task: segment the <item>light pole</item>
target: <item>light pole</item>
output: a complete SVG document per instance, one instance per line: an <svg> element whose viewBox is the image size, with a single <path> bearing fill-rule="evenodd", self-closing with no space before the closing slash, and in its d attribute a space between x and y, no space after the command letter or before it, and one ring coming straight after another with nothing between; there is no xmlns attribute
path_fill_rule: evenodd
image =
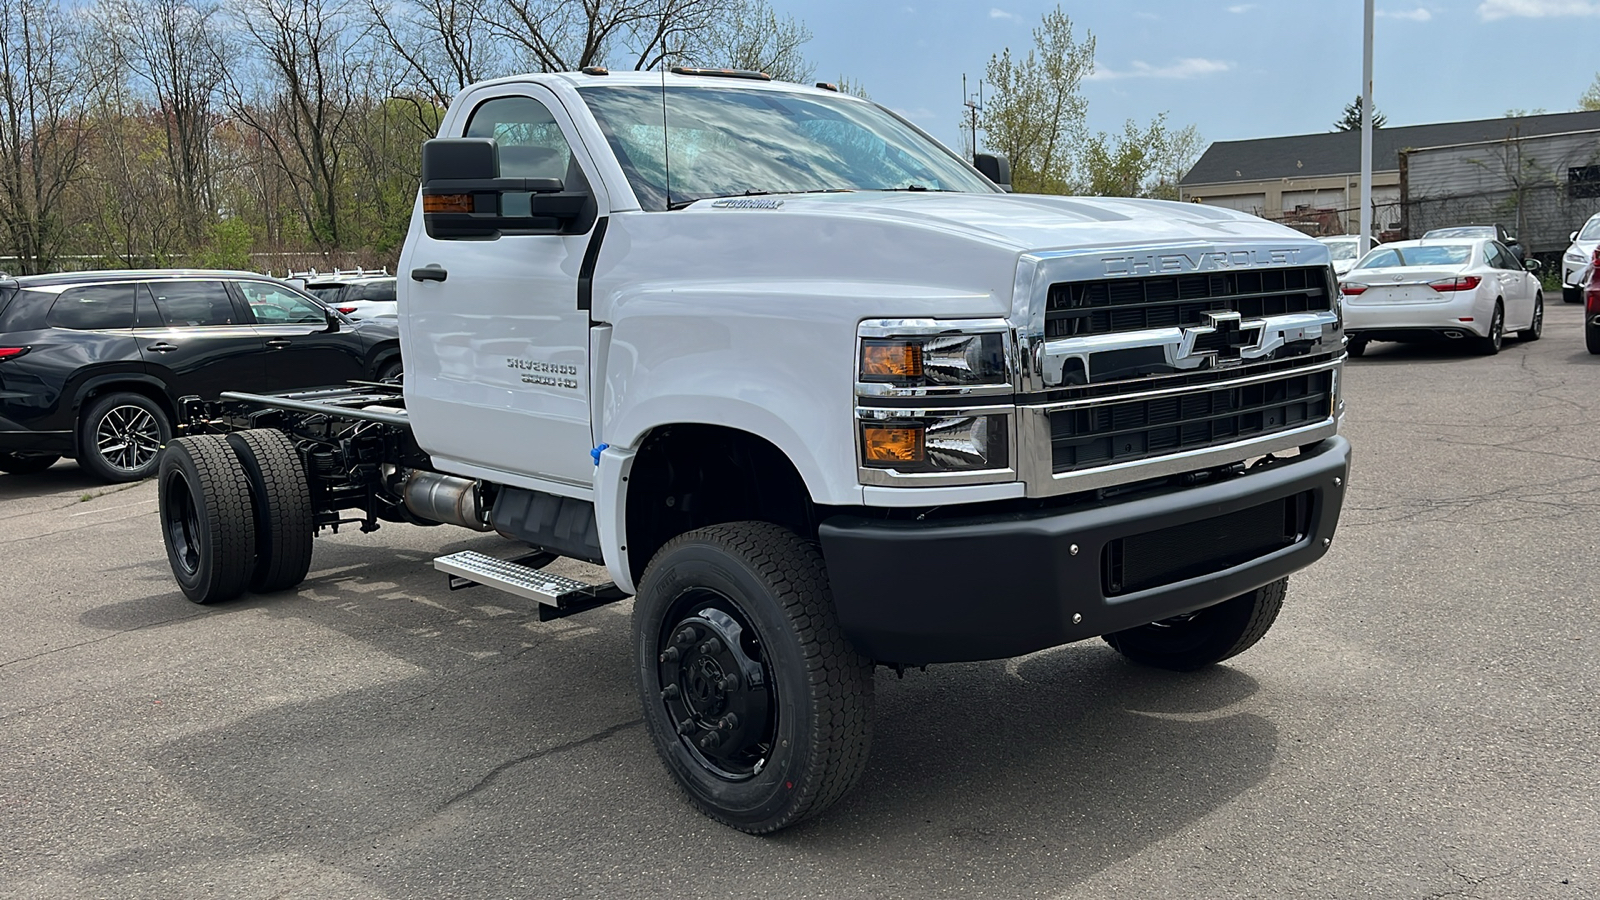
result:
<svg viewBox="0 0 1600 900"><path fill-rule="evenodd" d="M1358 247L1363 255L1370 249L1373 219L1372 200L1372 149L1374 0L1364 0L1364 15L1363 82L1361 132L1361 167L1359 233Z"/></svg>

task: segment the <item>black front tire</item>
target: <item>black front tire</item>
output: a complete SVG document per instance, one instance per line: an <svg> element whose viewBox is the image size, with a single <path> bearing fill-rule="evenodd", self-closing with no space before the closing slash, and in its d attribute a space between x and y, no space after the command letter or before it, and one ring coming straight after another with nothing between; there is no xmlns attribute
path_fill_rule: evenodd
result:
<svg viewBox="0 0 1600 900"><path fill-rule="evenodd" d="M646 727L668 771L700 809L723 824L751 834L772 833L819 812L843 796L864 771L869 749L873 667L844 637L837 622L823 560L817 548L786 529L760 521L710 526L683 534L666 544L650 562L635 601L633 628L637 654L636 673Z"/></svg>
<svg viewBox="0 0 1600 900"><path fill-rule="evenodd" d="M1491 320L1489 334L1484 337L1478 338L1475 345L1477 352L1481 355L1495 355L1499 353L1503 345L1504 335L1504 312L1503 305L1497 301Z"/></svg>
<svg viewBox="0 0 1600 900"><path fill-rule="evenodd" d="M1517 332L1518 341L1527 342L1539 340L1542 335L1544 312L1542 293L1536 294L1533 318L1529 328Z"/></svg>
<svg viewBox="0 0 1600 900"><path fill-rule="evenodd" d="M1281 579L1264 587L1193 613L1105 635L1103 640L1132 662L1173 671L1192 671L1212 665L1244 652L1259 641L1273 625L1285 599L1288 581Z"/></svg>
<svg viewBox="0 0 1600 900"><path fill-rule="evenodd" d="M1583 292L1581 288L1563 286L1562 291L1562 298L1564 303L1574 304L1583 302Z"/></svg>
<svg viewBox="0 0 1600 900"><path fill-rule="evenodd" d="M1360 358L1365 355L1368 345L1368 340L1365 338L1349 338L1347 345L1347 353L1352 358Z"/></svg>
<svg viewBox="0 0 1600 900"><path fill-rule="evenodd" d="M23 453L11 452L0 452L0 472L17 475L35 474L47 470L59 460L60 456L56 454Z"/></svg>
<svg viewBox="0 0 1600 900"><path fill-rule="evenodd" d="M101 480L114 483L138 481L155 474L164 447L173 435L170 420L165 411L153 400L145 395L119 391L102 397L92 403L80 419L77 460L80 466Z"/></svg>
<svg viewBox="0 0 1600 900"><path fill-rule="evenodd" d="M265 593L291 589L301 582L309 570L315 526L310 487L302 461L293 442L284 432L274 429L254 429L227 435L226 439L235 452L248 478L255 515L256 544L255 561L248 588L254 592Z"/></svg>
<svg viewBox="0 0 1600 900"><path fill-rule="evenodd" d="M1600 326L1590 322L1585 324L1585 337L1587 349L1590 354L1596 355L1600 355Z"/></svg>
<svg viewBox="0 0 1600 900"><path fill-rule="evenodd" d="M229 444L220 436L203 435L172 440L161 456L158 494L160 523L171 570L186 597L197 604L209 604L231 600L243 592L253 572L256 554L255 518L248 477Z"/></svg>

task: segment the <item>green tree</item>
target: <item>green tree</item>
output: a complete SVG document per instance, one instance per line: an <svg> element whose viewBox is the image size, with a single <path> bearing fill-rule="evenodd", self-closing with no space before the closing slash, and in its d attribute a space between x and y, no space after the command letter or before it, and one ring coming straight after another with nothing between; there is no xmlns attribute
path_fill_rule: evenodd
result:
<svg viewBox="0 0 1600 900"><path fill-rule="evenodd" d="M1579 98L1578 105L1580 110L1600 111L1600 73L1597 73L1593 82Z"/></svg>
<svg viewBox="0 0 1600 900"><path fill-rule="evenodd" d="M1198 157L1202 140L1193 125L1175 131L1167 127L1166 113L1161 113L1143 129L1133 120L1126 120L1122 133L1112 136L1102 131L1085 142L1079 162L1085 193L1098 196L1141 197L1177 200L1177 182Z"/></svg>
<svg viewBox="0 0 1600 900"><path fill-rule="evenodd" d="M1087 103L1080 93L1081 81L1094 70L1095 38L1086 30L1081 41L1074 35L1070 18L1057 6L1033 32L1034 45L1023 58L1014 57L1009 47L990 59L986 76L993 93L987 97L979 121L986 147L1010 158L1014 188L1019 192L1046 193L1068 193L1074 185L1072 149L1082 143Z"/></svg>
<svg viewBox="0 0 1600 900"><path fill-rule="evenodd" d="M1334 124L1332 131L1359 131L1362 126L1362 97L1358 94L1355 99L1345 107L1340 117ZM1372 124L1375 129L1386 126L1386 116L1374 105L1372 116Z"/></svg>

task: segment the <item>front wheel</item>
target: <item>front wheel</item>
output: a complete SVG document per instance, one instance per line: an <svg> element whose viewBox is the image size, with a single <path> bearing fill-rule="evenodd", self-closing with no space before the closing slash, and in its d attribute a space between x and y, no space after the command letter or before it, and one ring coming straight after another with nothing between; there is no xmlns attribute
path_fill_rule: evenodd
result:
<svg viewBox="0 0 1600 900"><path fill-rule="evenodd" d="M845 794L863 772L869 749L873 672L871 663L857 653L838 627L822 557L816 547L779 526L758 521L704 527L673 539L656 554L645 573L634 607L633 628L637 654L636 673L646 727L667 769L698 807L719 822L754 835L777 831L821 811Z"/></svg>
<svg viewBox="0 0 1600 900"><path fill-rule="evenodd" d="M129 392L119 392L102 397L89 406L80 421L78 461L80 466L102 480L110 482L129 482L144 479L155 473L162 448L171 437L171 424L165 411L147 396Z"/></svg>
<svg viewBox="0 0 1600 900"><path fill-rule="evenodd" d="M1349 338L1346 347L1348 355L1352 358L1360 358L1364 356L1367 350L1368 342L1367 338Z"/></svg>
<svg viewBox="0 0 1600 900"><path fill-rule="evenodd" d="M1285 598L1288 581L1284 578L1258 589L1196 612L1105 635L1103 639L1114 649L1133 662L1174 671L1193 671L1222 661L1246 651L1264 636L1276 619Z"/></svg>
<svg viewBox="0 0 1600 900"><path fill-rule="evenodd" d="M1562 298L1564 303L1574 304L1583 302L1583 292L1582 288L1576 287L1563 286L1562 291Z"/></svg>
<svg viewBox="0 0 1600 900"><path fill-rule="evenodd" d="M1600 355L1600 325L1597 325L1592 322L1585 323L1585 335L1586 345L1589 353L1595 355Z"/></svg>
<svg viewBox="0 0 1600 900"><path fill-rule="evenodd" d="M1536 294L1532 321L1528 329L1518 331L1517 336L1520 341L1529 342L1538 340L1542 335L1544 312L1542 293Z"/></svg>

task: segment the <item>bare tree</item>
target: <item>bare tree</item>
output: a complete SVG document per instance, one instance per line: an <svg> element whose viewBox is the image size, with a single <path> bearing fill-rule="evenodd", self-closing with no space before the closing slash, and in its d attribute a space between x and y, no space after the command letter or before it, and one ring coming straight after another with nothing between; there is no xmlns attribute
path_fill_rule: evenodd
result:
<svg viewBox="0 0 1600 900"><path fill-rule="evenodd" d="M379 40L402 65L402 80L410 93L435 106L442 106L470 83L511 73L516 66L506 49L504 41L493 37L480 0L398 0L390 4L379 0L366 0L366 9Z"/></svg>
<svg viewBox="0 0 1600 900"><path fill-rule="evenodd" d="M696 60L707 50L707 40L721 24L750 4L742 0L500 0L483 0L482 14L496 36L513 44L527 68L537 71L571 71L595 64L649 70L669 60Z"/></svg>
<svg viewBox="0 0 1600 900"><path fill-rule="evenodd" d="M54 0L0 0L0 215L9 251L18 257L21 271L39 272L51 269L62 251L65 238L63 198L82 175L87 98L92 87L92 71L81 66L76 24Z"/></svg>
<svg viewBox="0 0 1600 900"><path fill-rule="evenodd" d="M223 75L217 30L218 8L209 0L100 0L98 15L107 38L104 45L129 76L137 93L148 97L163 126L167 175L174 187L181 233L189 244L196 245L215 214L210 143L215 103Z"/></svg>
<svg viewBox="0 0 1600 900"><path fill-rule="evenodd" d="M685 48L685 55L691 61L710 65L765 72L778 80L794 82L810 81L815 68L804 56L801 49L814 35L792 16L779 17L766 0L737 0L705 36L701 45Z"/></svg>

